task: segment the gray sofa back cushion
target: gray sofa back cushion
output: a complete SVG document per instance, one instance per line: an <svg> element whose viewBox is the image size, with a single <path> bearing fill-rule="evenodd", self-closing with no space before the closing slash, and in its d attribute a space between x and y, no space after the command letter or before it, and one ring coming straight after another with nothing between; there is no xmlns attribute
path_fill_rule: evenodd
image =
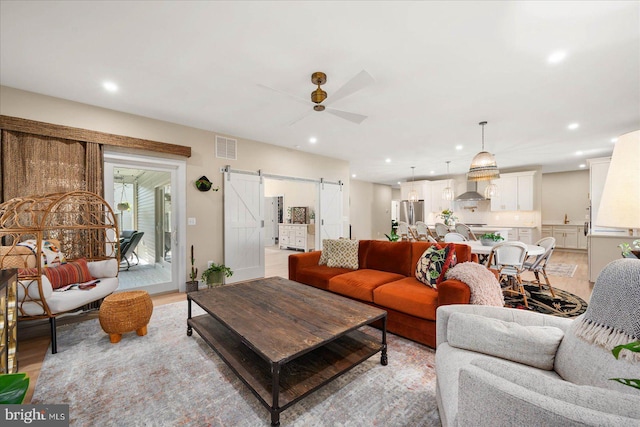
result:
<svg viewBox="0 0 640 427"><path fill-rule="evenodd" d="M578 325L575 321L566 332L564 338L557 351L554 369L564 379L573 383L606 388L640 396L640 390L610 380L610 378L640 378L640 364L632 362L627 359L616 360L611 352L597 345L591 344L576 336L574 331Z"/></svg>

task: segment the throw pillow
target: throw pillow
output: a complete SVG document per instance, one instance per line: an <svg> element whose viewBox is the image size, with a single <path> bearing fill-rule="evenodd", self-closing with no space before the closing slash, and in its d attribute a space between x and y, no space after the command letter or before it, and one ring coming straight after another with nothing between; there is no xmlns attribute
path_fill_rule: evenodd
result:
<svg viewBox="0 0 640 427"><path fill-rule="evenodd" d="M451 314L447 323L447 340L450 346L485 354L546 370L552 370L557 349L564 336L564 332L558 328L550 326L525 326L518 323L467 313L456 312Z"/></svg>
<svg viewBox="0 0 640 427"><path fill-rule="evenodd" d="M53 267L45 267L44 272L46 276L52 284L53 289L72 284L88 282L89 281L94 280L89 271L86 259L82 258L75 261Z"/></svg>
<svg viewBox="0 0 640 427"><path fill-rule="evenodd" d="M341 239L333 241L331 248L330 256L327 263L328 267L346 268L355 270L359 268L358 259L358 254L359 242L356 240Z"/></svg>
<svg viewBox="0 0 640 427"><path fill-rule="evenodd" d="M322 250L318 265L327 265L330 255L332 248L332 243L337 240L329 239L323 239L322 244Z"/></svg>
<svg viewBox="0 0 640 427"><path fill-rule="evenodd" d="M415 272L415 276L417 280L426 285L436 288L444 279L447 269L453 266L457 263L455 248L454 244L451 243L443 247L437 244L430 246L422 255L418 261Z"/></svg>
<svg viewBox="0 0 640 427"><path fill-rule="evenodd" d="M41 262L42 267L53 266L66 263L66 259L64 255L60 250L56 240L43 240L41 247ZM23 246L29 248L35 255L37 252L37 240L33 239L29 239L17 244L17 246Z"/></svg>

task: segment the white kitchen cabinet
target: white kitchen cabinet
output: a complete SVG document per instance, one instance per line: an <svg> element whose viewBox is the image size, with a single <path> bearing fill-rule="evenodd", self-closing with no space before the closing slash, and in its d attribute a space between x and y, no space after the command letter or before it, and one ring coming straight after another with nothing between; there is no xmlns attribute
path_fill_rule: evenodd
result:
<svg viewBox="0 0 640 427"><path fill-rule="evenodd" d="M491 211L529 211L534 210L534 179L535 171L529 172L523 172L506 174L502 174L501 178L493 181L498 187L498 195L491 198Z"/></svg>
<svg viewBox="0 0 640 427"><path fill-rule="evenodd" d="M431 205L430 207L432 212L438 213L443 211L447 209L451 210L453 201L445 200L442 198L443 190L448 186L453 188L454 184L451 180L440 180L436 181L430 181Z"/></svg>
<svg viewBox="0 0 640 427"><path fill-rule="evenodd" d="M580 227L578 227L578 249L587 249L588 247L588 239L584 232L584 226Z"/></svg>
<svg viewBox="0 0 640 427"><path fill-rule="evenodd" d="M552 237L553 235L553 228L550 226L542 226L541 229L541 238Z"/></svg>
<svg viewBox="0 0 640 427"><path fill-rule="evenodd" d="M556 248L561 248L578 249L578 229L581 227L566 225L568 226L553 226L553 236L556 240Z"/></svg>
<svg viewBox="0 0 640 427"><path fill-rule="evenodd" d="M314 244L315 224L279 224L279 248L301 249L305 252L307 252L314 249Z"/></svg>
<svg viewBox="0 0 640 427"><path fill-rule="evenodd" d="M417 196L417 200L426 200L429 195L427 189L428 189L429 181L408 181L400 184L401 196L401 200L409 200L410 193L412 189L416 192Z"/></svg>
<svg viewBox="0 0 640 427"><path fill-rule="evenodd" d="M533 244L533 234L531 229L529 228L519 228L518 231L518 241L520 241L526 244Z"/></svg>

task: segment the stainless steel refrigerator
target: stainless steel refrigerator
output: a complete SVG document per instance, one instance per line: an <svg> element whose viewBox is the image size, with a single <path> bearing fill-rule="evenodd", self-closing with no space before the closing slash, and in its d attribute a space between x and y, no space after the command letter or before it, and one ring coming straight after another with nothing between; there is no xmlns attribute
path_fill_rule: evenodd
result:
<svg viewBox="0 0 640 427"><path fill-rule="evenodd" d="M424 221L424 201L413 201L404 200L400 202L400 221L406 222L410 225L415 225L416 221Z"/></svg>

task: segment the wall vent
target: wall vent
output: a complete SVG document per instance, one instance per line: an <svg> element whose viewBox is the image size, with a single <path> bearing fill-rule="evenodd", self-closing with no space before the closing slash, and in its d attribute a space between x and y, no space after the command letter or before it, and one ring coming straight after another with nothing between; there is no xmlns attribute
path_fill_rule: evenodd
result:
<svg viewBox="0 0 640 427"><path fill-rule="evenodd" d="M237 160L237 140L220 136L216 136L216 157L219 158L234 160Z"/></svg>

